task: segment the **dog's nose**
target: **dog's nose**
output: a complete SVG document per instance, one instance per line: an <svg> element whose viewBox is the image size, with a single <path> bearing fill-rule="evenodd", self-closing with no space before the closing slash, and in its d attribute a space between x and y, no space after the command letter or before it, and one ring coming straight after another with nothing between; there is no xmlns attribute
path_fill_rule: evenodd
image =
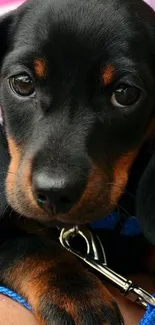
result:
<svg viewBox="0 0 155 325"><path fill-rule="evenodd" d="M82 190L81 185L80 185L76 182L66 177L62 176L58 178L47 175L42 172L40 173L36 173L33 177L33 189L35 198L38 205L43 209L49 212L51 211L53 215L54 214L63 213L67 213L73 206L78 200L81 194Z"/></svg>

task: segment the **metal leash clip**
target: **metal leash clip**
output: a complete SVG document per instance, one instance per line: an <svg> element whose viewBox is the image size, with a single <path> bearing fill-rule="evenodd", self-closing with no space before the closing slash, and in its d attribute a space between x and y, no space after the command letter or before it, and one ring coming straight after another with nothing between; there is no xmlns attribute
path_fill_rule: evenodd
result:
<svg viewBox="0 0 155 325"><path fill-rule="evenodd" d="M147 292L138 286L134 284L131 280L128 280L115 272L108 267L107 264L106 256L104 248L98 236L93 234L90 230L86 228L75 227L70 229L62 229L60 235L60 242L63 247L70 252L83 261L95 270L99 272L109 281L119 289L122 294L132 301L146 308L148 304L155 306L155 298ZM72 238L77 236L81 236L84 240L86 244L86 256L73 248L72 247L70 242Z"/></svg>

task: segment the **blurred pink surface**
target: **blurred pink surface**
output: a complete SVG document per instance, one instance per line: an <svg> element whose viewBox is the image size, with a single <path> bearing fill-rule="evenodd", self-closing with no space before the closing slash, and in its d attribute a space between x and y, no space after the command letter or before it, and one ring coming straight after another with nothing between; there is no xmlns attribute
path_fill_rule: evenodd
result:
<svg viewBox="0 0 155 325"><path fill-rule="evenodd" d="M9 11L14 9L24 2L26 0L0 0L0 15L2 15L8 12Z"/></svg>
<svg viewBox="0 0 155 325"><path fill-rule="evenodd" d="M24 2L26 0L0 0L0 15L1 15L9 11L14 9ZM155 0L143 0L149 5L155 10Z"/></svg>
<svg viewBox="0 0 155 325"><path fill-rule="evenodd" d="M1 6L5 5L5 6L17 3L19 2L19 3L22 1L16 0L17 1L13 0L0 0L0 4Z"/></svg>
<svg viewBox="0 0 155 325"><path fill-rule="evenodd" d="M155 10L155 0L143 0L149 5Z"/></svg>

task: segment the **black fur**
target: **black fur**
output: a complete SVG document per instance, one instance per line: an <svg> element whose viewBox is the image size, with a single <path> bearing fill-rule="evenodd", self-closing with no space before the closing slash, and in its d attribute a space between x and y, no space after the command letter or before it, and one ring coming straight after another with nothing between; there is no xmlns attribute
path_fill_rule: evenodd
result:
<svg viewBox="0 0 155 325"><path fill-rule="evenodd" d="M0 129L0 188L1 192L0 209L1 220L0 271L0 281L28 299L40 324L50 325L53 321L57 324L100 325L104 323L111 325L123 324L123 320L113 299L97 277L85 270L76 259L53 242L54 234L45 228L57 223L84 224L105 216L115 207L125 187L135 157L139 155L142 145L149 140L148 130L154 116L155 94L155 37L155 13L142 0L46 0L28 0L25 4L0 20L0 37L1 41L0 60L0 104L3 108L5 127ZM149 191L153 190L153 176L154 161L152 160L142 179L138 196L138 216L144 219L146 214L145 207L148 201L147 212L149 223L153 226L153 200L151 205ZM133 85L141 90L139 101L130 107L119 108L112 104L111 99L117 85L123 83ZM10 87L10 77L27 72L34 79L36 93L33 97L25 98L17 96ZM44 187L41 191L51 202L40 207L37 200L38 175L42 176ZM41 59L43 71L41 76L37 75L35 61ZM110 84L106 84L104 77L107 68L111 68ZM148 190L145 195L146 181ZM64 213L64 205L68 212ZM148 238L153 240L153 234Z"/></svg>
<svg viewBox="0 0 155 325"><path fill-rule="evenodd" d="M155 180L155 155L153 154L151 159L140 181L137 191L137 216L140 222L142 229L143 232L147 239L153 244L155 244L155 186L154 188Z"/></svg>

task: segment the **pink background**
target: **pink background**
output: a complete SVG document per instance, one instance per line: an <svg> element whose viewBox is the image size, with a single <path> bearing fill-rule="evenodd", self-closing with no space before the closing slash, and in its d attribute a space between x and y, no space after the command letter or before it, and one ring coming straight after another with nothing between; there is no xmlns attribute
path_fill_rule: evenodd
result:
<svg viewBox="0 0 155 325"><path fill-rule="evenodd" d="M155 10L155 0L143 0L147 3Z"/></svg>
<svg viewBox="0 0 155 325"><path fill-rule="evenodd" d="M9 11L14 9L22 3L25 1L23 0L0 0L0 15L4 14Z"/></svg>
<svg viewBox="0 0 155 325"><path fill-rule="evenodd" d="M19 5L25 1L26 0L0 0L0 15L1 15L9 11L9 10L13 10L14 9ZM143 0L146 2L155 10L155 0ZM45 1L47 0L42 0Z"/></svg>

